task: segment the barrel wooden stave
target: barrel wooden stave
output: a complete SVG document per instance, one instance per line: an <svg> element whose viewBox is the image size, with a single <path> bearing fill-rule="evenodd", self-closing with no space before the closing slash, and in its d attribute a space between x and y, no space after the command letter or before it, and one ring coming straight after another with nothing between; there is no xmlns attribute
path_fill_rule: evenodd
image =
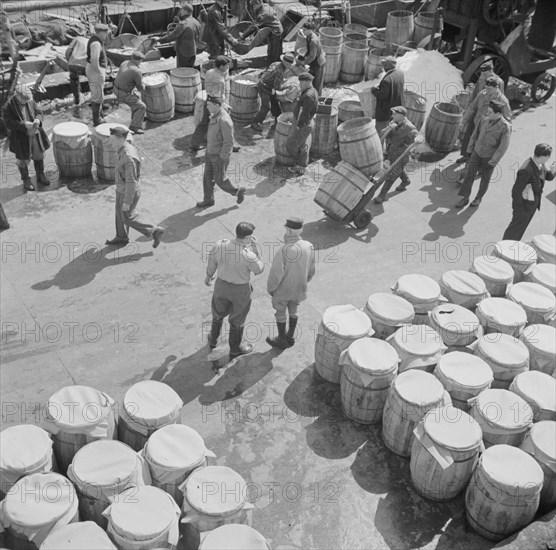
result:
<svg viewBox="0 0 556 550"><path fill-rule="evenodd" d="M413 123L417 130L421 130L425 120L426 104L426 99L423 97L411 91L404 90L403 99L403 104L407 111L407 117L409 121Z"/></svg>
<svg viewBox="0 0 556 550"><path fill-rule="evenodd" d="M320 42L323 47L328 46L334 46L341 45L343 36L342 30L336 27L321 27L319 31ZM328 55L327 57L327 64L328 62Z"/></svg>
<svg viewBox="0 0 556 550"><path fill-rule="evenodd" d="M199 71L195 69L182 67L170 71L170 78L175 96L175 111L188 114L194 112L195 104L195 100L197 93L201 91L201 80Z"/></svg>
<svg viewBox="0 0 556 550"><path fill-rule="evenodd" d="M365 116L361 107L361 103L356 100L344 100L338 104L338 121L342 123L355 118L361 118Z"/></svg>
<svg viewBox="0 0 556 550"><path fill-rule="evenodd" d="M162 84L150 85L145 86L142 95L143 100L146 106L146 115L148 119L153 122L165 122L170 120L174 117L175 111L175 93L168 76Z"/></svg>
<svg viewBox="0 0 556 550"><path fill-rule="evenodd" d="M370 50L375 49L386 49L385 33L385 29L381 29L375 31L371 33L368 42L369 48Z"/></svg>
<svg viewBox="0 0 556 550"><path fill-rule="evenodd" d="M325 155L332 152L337 142L337 134L336 130L338 121L338 110L333 107L330 114L322 113L317 113L314 118L314 127L312 143L310 151L316 155Z"/></svg>
<svg viewBox="0 0 556 550"><path fill-rule="evenodd" d="M435 12L420 12L415 18L413 40L417 45L425 38L429 38L433 27L436 14ZM441 14L438 19L438 25L435 30L435 34L441 32L443 25L443 20Z"/></svg>
<svg viewBox="0 0 556 550"><path fill-rule="evenodd" d="M77 489L76 490L79 500L79 513L81 521L93 521L103 529L107 530L108 520L102 513L112 504L109 501L102 498L99 490L99 498L94 497L86 494Z"/></svg>
<svg viewBox="0 0 556 550"><path fill-rule="evenodd" d="M385 43L388 45L401 45L413 41L414 29L414 25L413 12L406 10L395 10L389 12L387 19L385 30Z"/></svg>
<svg viewBox="0 0 556 550"><path fill-rule="evenodd" d="M428 144L434 151L441 152L451 152L454 148L459 134L459 130L462 116L462 112L458 105L452 103L440 102L433 106L427 118L425 126L425 137Z"/></svg>
<svg viewBox="0 0 556 550"><path fill-rule="evenodd" d="M344 42L342 50L341 59L340 78L343 82L350 83L360 82L363 77L365 69L366 44L358 42Z"/></svg>
<svg viewBox="0 0 556 550"><path fill-rule="evenodd" d="M318 334L316 339L315 348L315 365L317 373L323 378L328 381L336 384L340 383L342 367L339 363L339 358L342 351L337 342L337 338L324 327L324 334Z"/></svg>
<svg viewBox="0 0 556 550"><path fill-rule="evenodd" d="M383 158L382 145L375 127L374 121L366 117L355 119L345 122L338 126L339 145L341 158L359 170L367 176L371 176L379 172L383 167Z"/></svg>
<svg viewBox="0 0 556 550"><path fill-rule="evenodd" d="M86 435L82 434L76 434L62 431L58 431L58 433L52 435L53 445L53 449L57 464L60 472L65 474L76 453L89 442Z"/></svg>
<svg viewBox="0 0 556 550"><path fill-rule="evenodd" d="M382 48L380 49L374 48L369 50L369 51L365 67L365 78L368 80L372 80L377 78L384 70L382 65L381 60L388 55L388 50Z"/></svg>
<svg viewBox="0 0 556 550"><path fill-rule="evenodd" d="M233 121L240 124L246 125L250 123L255 115L258 111L260 106L260 101L257 89L257 79L248 75L239 75L231 79L230 86L230 115ZM250 85L238 82L239 80L244 81L250 81Z"/></svg>
<svg viewBox="0 0 556 550"><path fill-rule="evenodd" d="M372 92L372 85L366 85L366 86L358 90L357 94L365 117L374 119L375 115L376 107L376 96Z"/></svg>
<svg viewBox="0 0 556 550"><path fill-rule="evenodd" d="M340 74L342 53L342 45L340 41L339 43L328 44L323 44L322 47L326 54L326 62L324 72L324 84L335 82L338 80Z"/></svg>
<svg viewBox="0 0 556 550"><path fill-rule="evenodd" d="M53 147L54 159L62 176L70 178L84 178L90 175L93 161L93 150L91 141L87 134L74 137L79 141L78 147L73 147L73 144L67 143L73 139L68 136L63 138L53 140ZM52 131L56 136L56 126ZM86 129L86 125L82 126Z"/></svg>

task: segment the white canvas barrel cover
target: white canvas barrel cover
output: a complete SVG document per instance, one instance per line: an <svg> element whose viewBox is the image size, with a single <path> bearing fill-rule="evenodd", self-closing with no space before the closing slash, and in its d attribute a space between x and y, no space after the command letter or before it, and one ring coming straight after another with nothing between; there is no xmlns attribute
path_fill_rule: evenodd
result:
<svg viewBox="0 0 556 550"><path fill-rule="evenodd" d="M112 542L104 530L95 523L90 521L69 524L54 531L48 536L40 547L40 550L117 550L117 548Z"/></svg>
<svg viewBox="0 0 556 550"><path fill-rule="evenodd" d="M439 333L432 328L426 325L412 325L402 327L386 340L394 347L400 358L400 372L410 369L420 368L436 364L446 348Z"/></svg>
<svg viewBox="0 0 556 550"><path fill-rule="evenodd" d="M441 401L447 394L438 379L431 374L423 371L413 369L400 374L394 381L391 391L394 387L398 394L409 406L404 405L407 418L414 422L419 422L422 418L423 409ZM441 404L449 404L451 401L449 397Z"/></svg>
<svg viewBox="0 0 556 550"><path fill-rule="evenodd" d="M441 290L439 284L431 278L427 276L418 274L407 274L400 277L392 289L394 293L404 298L413 304L416 313L426 313L435 307L441 301L446 301L441 295Z"/></svg>
<svg viewBox="0 0 556 550"><path fill-rule="evenodd" d="M513 371L513 370L528 369L529 365L529 351L522 341L507 334L497 333L491 333L481 337L474 343L470 347L475 349L475 354L485 360L489 365L495 374L508 370Z"/></svg>
<svg viewBox="0 0 556 550"><path fill-rule="evenodd" d="M440 285L443 295L451 302L468 307L468 304L474 306L477 302L489 296L485 283L479 276L468 271L460 270L451 270L446 272L441 276Z"/></svg>
<svg viewBox="0 0 556 550"><path fill-rule="evenodd" d="M368 316L351 304L345 305L331 306L325 310L318 330L318 334L323 335L325 329L339 338L347 341L343 349L347 348L349 341L358 339L374 333L371 322Z"/></svg>
<svg viewBox="0 0 556 550"><path fill-rule="evenodd" d="M52 131L52 143L62 141L71 148L78 148L82 147L83 142L89 140L90 131L88 126L83 123L70 121L57 124Z"/></svg>
<svg viewBox="0 0 556 550"><path fill-rule="evenodd" d="M479 357L465 352L456 351L443 355L440 359L435 369L434 373L448 392L456 391L464 389L474 390L487 389L493 380L493 374L491 369L485 361Z"/></svg>
<svg viewBox="0 0 556 550"><path fill-rule="evenodd" d="M509 263L514 269L514 273L517 266L519 271L526 272L528 268L529 268L537 262L537 253L533 247L521 241L508 240L498 241L492 253Z"/></svg>
<svg viewBox="0 0 556 550"><path fill-rule="evenodd" d="M539 284L530 282L521 282L512 286L507 293L507 298L521 305L527 311L531 311L540 314L546 322L553 320L556 315L556 297L551 291Z"/></svg>
<svg viewBox="0 0 556 550"><path fill-rule="evenodd" d="M368 386L375 376L380 376L397 371L398 365L400 359L395 349L388 343L382 340L375 338L361 338L351 343L347 350L341 354L339 362L342 365L352 364L358 368L358 374L361 380L363 386Z"/></svg>
<svg viewBox="0 0 556 550"><path fill-rule="evenodd" d="M529 350L531 359L531 367L540 370L549 374L553 371L556 372L556 328L548 325L540 324L533 324L526 327L523 332L521 339Z"/></svg>
<svg viewBox="0 0 556 550"><path fill-rule="evenodd" d="M482 255L474 258L470 271L478 275L484 280L499 284L509 284L513 282L514 272L510 264L504 260L496 256Z"/></svg>
<svg viewBox="0 0 556 550"><path fill-rule="evenodd" d="M526 437L520 448L535 458L540 463L546 465L556 476L556 421L550 421L546 420L535 423Z"/></svg>
<svg viewBox="0 0 556 550"><path fill-rule="evenodd" d="M512 382L510 390L524 398L531 406L534 412L534 420L556 420L556 380L547 374L537 371L527 371L516 376Z"/></svg>
<svg viewBox="0 0 556 550"><path fill-rule="evenodd" d="M401 326L412 323L415 313L413 306L410 302L400 296L388 293L376 293L369 296L366 303L366 309L375 317L384 323L390 326Z"/></svg>
<svg viewBox="0 0 556 550"><path fill-rule="evenodd" d="M539 262L552 263L552 264L556 263L556 238L554 235L546 234L540 234L532 238L531 244L537 252Z"/></svg>
<svg viewBox="0 0 556 550"><path fill-rule="evenodd" d="M270 544L260 533L248 525L238 524L227 524L210 531L201 534L201 543L198 550L271 550Z"/></svg>
<svg viewBox="0 0 556 550"><path fill-rule="evenodd" d="M556 294L556 264L548 263L542 263L540 264L536 264L531 270L528 277L528 281L539 284L550 290L554 294Z"/></svg>
<svg viewBox="0 0 556 550"><path fill-rule="evenodd" d="M473 341L478 336L483 335L478 317L470 310L460 305L454 304L441 304L428 313L432 327L440 333L445 345L467 345Z"/></svg>
<svg viewBox="0 0 556 550"><path fill-rule="evenodd" d="M482 324L485 328L497 328L511 331L514 334L520 334L522 329L527 323L527 314L521 305L506 298L496 297L483 299L478 305L476 310L476 314Z"/></svg>

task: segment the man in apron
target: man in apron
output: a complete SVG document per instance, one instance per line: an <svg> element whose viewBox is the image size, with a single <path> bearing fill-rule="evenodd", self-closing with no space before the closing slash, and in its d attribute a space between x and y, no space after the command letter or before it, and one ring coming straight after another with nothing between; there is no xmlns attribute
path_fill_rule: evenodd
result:
<svg viewBox="0 0 556 550"><path fill-rule="evenodd" d="M95 26L95 34L88 40L86 55L87 64L85 70L89 83L91 98L91 106L93 117L93 125L96 126L104 122L102 115L102 108L104 96L103 92L104 88L107 60L104 44L107 38L109 30L108 24L98 23Z"/></svg>

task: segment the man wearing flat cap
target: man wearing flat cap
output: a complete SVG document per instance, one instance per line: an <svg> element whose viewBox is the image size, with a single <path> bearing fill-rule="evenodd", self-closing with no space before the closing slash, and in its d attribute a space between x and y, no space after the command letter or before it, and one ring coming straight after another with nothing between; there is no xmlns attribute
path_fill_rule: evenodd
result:
<svg viewBox="0 0 556 550"><path fill-rule="evenodd" d="M139 134L143 134L143 123L146 112L146 106L137 92L143 92L142 78L142 74L139 66L144 58L144 54L135 50L132 55L131 59L123 62L119 68L114 84L114 93L119 101L128 105L131 109L131 114L132 118L129 128L132 133Z"/></svg>
<svg viewBox="0 0 556 550"><path fill-rule="evenodd" d="M141 162L137 149L127 141L129 129L119 126L110 128L111 140L115 143L117 150L117 155L115 175L116 189L115 221L116 227L116 237L105 242L109 245L126 245L129 241L128 227L133 228L145 236L153 239L153 248L157 248L164 232L162 228L142 220L136 210L141 194L140 178Z"/></svg>
<svg viewBox="0 0 556 550"><path fill-rule="evenodd" d="M461 198L455 206L460 209L468 204L476 173L480 174L480 186L477 194L470 206L477 207L480 203L488 188L493 171L508 148L511 134L511 124L503 117L504 103L497 101L491 101L486 115L480 120L471 137L467 150L470 155L465 171L464 180L459 192Z"/></svg>
<svg viewBox="0 0 556 550"><path fill-rule="evenodd" d="M294 345L295 341L295 331L298 320L297 310L300 303L307 298L307 285L315 275L315 257L313 244L300 238L304 222L299 218L288 218L285 225L284 243L276 252L269 274L267 284L267 290L272 298L272 305L275 310L275 315L278 332L277 338L266 338L267 343L274 347L285 349ZM289 316L289 324L286 331L286 323Z"/></svg>
<svg viewBox="0 0 556 550"><path fill-rule="evenodd" d="M98 22L95 26L95 33L91 37L87 43L86 58L87 62L85 70L89 85L91 96L91 106L93 118L93 125L96 126L104 122L102 115L102 110L104 95L104 87L107 64L107 58L104 45L108 35L109 29L108 25Z"/></svg>
<svg viewBox="0 0 556 550"><path fill-rule="evenodd" d="M401 106L403 102L403 94L405 81L403 72L396 68L397 62L395 57L389 56L381 59L382 66L386 72L378 86L371 87L371 91L377 99L375 114L377 132L381 132L388 124L390 120L392 107Z"/></svg>
<svg viewBox="0 0 556 550"><path fill-rule="evenodd" d="M418 134L416 127L407 118L407 111L405 107L401 106L391 108L392 116L392 121L385 130L382 137L384 138L387 159L392 164L403 155L403 157L400 161L389 173L384 182L380 193L373 201L379 204L387 200L387 194L395 181L400 177L402 182L395 190L401 192L406 190L410 183L409 177L404 169L410 156L406 150L413 143Z"/></svg>
<svg viewBox="0 0 556 550"><path fill-rule="evenodd" d="M315 27L312 22L308 22L303 25L303 29L302 31L306 39L306 40L303 46L306 50L304 55L305 59L305 64L309 65L309 71L314 77L313 85L319 96L322 92L324 78L324 74L326 62L326 53L322 46L319 38L315 31Z"/></svg>
<svg viewBox="0 0 556 550"><path fill-rule="evenodd" d="M494 71L494 66L493 61L489 60L480 65L480 74L471 94L470 101L473 101L481 91L485 88L487 78L493 77L497 80L499 88L503 94L505 88L503 79L498 76Z"/></svg>
<svg viewBox="0 0 556 550"><path fill-rule="evenodd" d="M318 93L312 85L313 77L310 73L304 73L299 76L300 87L301 93L293 112L293 116L294 120L285 145L289 155L294 159L294 165L289 167L288 170L295 175L300 175L304 174L307 166L309 153L308 140L312 132L312 123L318 107Z"/></svg>

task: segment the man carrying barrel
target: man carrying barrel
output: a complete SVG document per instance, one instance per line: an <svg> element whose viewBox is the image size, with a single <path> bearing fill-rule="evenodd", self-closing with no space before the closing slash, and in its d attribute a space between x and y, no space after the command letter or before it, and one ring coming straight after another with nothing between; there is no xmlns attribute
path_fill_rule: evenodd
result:
<svg viewBox="0 0 556 550"><path fill-rule="evenodd" d="M80 76L85 76L85 70L87 62L87 48L88 40L86 37L78 36L72 40L65 53L65 57L68 63L68 67L70 82L70 89L74 97L74 101L75 105L79 105L80 101Z"/></svg>
<svg viewBox="0 0 556 550"><path fill-rule="evenodd" d="M153 248L158 248L165 229L141 220L136 210L141 194L140 178L141 162L137 149L127 141L129 130L124 127L119 126L110 128L110 135L118 150L115 173L116 191L115 219L116 231L116 237L106 241L106 245L126 245L129 241L128 227L132 227L145 236L153 239Z"/></svg>
<svg viewBox="0 0 556 550"><path fill-rule="evenodd" d="M306 39L305 46L306 51L304 54L304 63L309 66L309 73L314 77L313 86L317 93L317 99L322 92L326 60L326 54L322 46L319 38L314 31L315 27L312 22L308 22L303 25L303 33Z"/></svg>
<svg viewBox="0 0 556 550"><path fill-rule="evenodd" d="M386 146L386 156L392 166L401 156L401 159L388 174L382 186L381 192L374 200L375 203L380 204L388 200L387 194L395 181L400 177L401 183L395 190L401 192L405 191L409 185L410 181L408 176L404 169L409 159L408 148L414 142L418 132L414 125L407 118L407 111L405 107L401 106L391 108L392 116L392 121L388 127L384 130L382 137Z"/></svg>
<svg viewBox="0 0 556 550"><path fill-rule="evenodd" d="M396 58L391 55L380 60L385 72L385 73L379 85L371 88L371 92L377 98L375 115L376 123L376 130L380 133L389 123L391 115L391 108L403 105L403 96L405 79L402 71L396 68L397 64Z"/></svg>
<svg viewBox="0 0 556 550"><path fill-rule="evenodd" d="M142 74L139 66L145 56L141 52L135 51L132 55L130 60L124 61L119 68L114 84L114 92L118 100L131 108L131 113L132 117L129 129L133 134L143 134L143 123L146 112L146 106L139 95L135 90L139 92L143 91L142 78Z"/></svg>
<svg viewBox="0 0 556 550"><path fill-rule="evenodd" d="M309 153L308 140L312 132L312 122L317 110L318 104L318 93L312 85L313 77L310 73L304 73L299 76L301 94L295 107L293 113L293 122L285 146L289 154L294 160L294 165L287 168L292 174L299 175L304 174L307 166Z"/></svg>
<svg viewBox="0 0 556 550"><path fill-rule="evenodd" d="M207 10L205 27L203 33L202 39L206 44L210 59L214 59L218 56L224 55L225 51L225 41L229 42L232 46L236 46L239 42L231 35L224 22L227 10L226 0L215 0L214 4Z"/></svg>
<svg viewBox="0 0 556 550"><path fill-rule="evenodd" d="M479 205L488 188L493 171L508 148L511 134L511 124L503 117L504 103L497 101L491 101L487 113L480 121L471 136L467 151L470 157L466 166L464 180L459 193L462 198L456 203L456 208L462 208L469 203L469 199L476 173L479 172L481 179L478 193L469 206L475 207Z"/></svg>
<svg viewBox="0 0 556 550"><path fill-rule="evenodd" d="M269 28L271 32L268 39L267 58L267 65L277 62L282 54L282 41L283 27L273 8L261 0L254 0L252 5L255 13L255 22L243 33L239 33L239 38L242 40L250 36L260 28Z"/></svg>
<svg viewBox="0 0 556 550"><path fill-rule="evenodd" d="M87 44L86 57L87 64L85 70L89 83L91 98L91 106L93 118L93 125L96 126L104 122L102 115L102 110L104 95L104 88L107 59L104 44L107 38L109 30L108 24L98 23L95 26L95 33L89 40Z"/></svg>
<svg viewBox="0 0 556 550"><path fill-rule="evenodd" d="M266 342L274 347L285 349L294 345L295 341L294 337L298 319L297 310L300 303L307 298L307 285L315 275L315 257L313 245L308 241L302 240L301 235L303 224L303 220L299 218L287 218L285 227L284 243L276 252L269 274L267 284L267 290L272 298L272 305L275 310L275 315L278 332L277 338L266 338ZM286 333L286 322L289 316L289 325Z"/></svg>

